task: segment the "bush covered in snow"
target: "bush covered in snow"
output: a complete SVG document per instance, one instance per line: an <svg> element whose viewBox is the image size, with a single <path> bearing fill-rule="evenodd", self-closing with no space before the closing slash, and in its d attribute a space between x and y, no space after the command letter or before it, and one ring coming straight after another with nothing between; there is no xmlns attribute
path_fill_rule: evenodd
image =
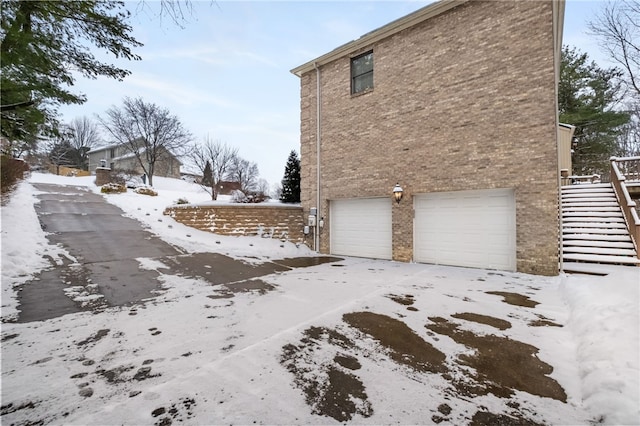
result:
<svg viewBox="0 0 640 426"><path fill-rule="evenodd" d="M139 194L153 196L157 196L158 194L153 188L146 186L141 186L143 187L138 187L134 189L134 192Z"/></svg>
<svg viewBox="0 0 640 426"><path fill-rule="evenodd" d="M178 199L174 202L174 204L179 205L185 204L189 204L189 202L186 198L182 197Z"/></svg>
<svg viewBox="0 0 640 426"><path fill-rule="evenodd" d="M239 190L232 191L231 198L232 202L237 203L261 203L266 201L270 198L262 192L249 192L245 193Z"/></svg>
<svg viewBox="0 0 640 426"><path fill-rule="evenodd" d="M123 193L127 191L127 188L123 185L116 183L110 183L103 185L101 188L101 193L107 193L105 194L116 193Z"/></svg>

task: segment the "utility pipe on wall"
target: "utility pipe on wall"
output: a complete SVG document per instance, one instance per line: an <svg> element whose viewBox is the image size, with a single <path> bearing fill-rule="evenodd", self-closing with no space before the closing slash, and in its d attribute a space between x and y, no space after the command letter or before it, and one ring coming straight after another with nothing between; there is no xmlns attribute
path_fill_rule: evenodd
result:
<svg viewBox="0 0 640 426"><path fill-rule="evenodd" d="M314 67L316 71L316 114L316 158L317 162L316 167L317 171L316 182L316 202L318 217L322 216L320 202L321 198L320 193L321 189L320 185L321 181L320 164L321 166L320 155L320 147L321 137L320 133L321 129L321 99L320 70L316 62L314 62ZM317 220L314 228L315 232L314 241L314 250L319 252L319 239L320 237L319 220Z"/></svg>

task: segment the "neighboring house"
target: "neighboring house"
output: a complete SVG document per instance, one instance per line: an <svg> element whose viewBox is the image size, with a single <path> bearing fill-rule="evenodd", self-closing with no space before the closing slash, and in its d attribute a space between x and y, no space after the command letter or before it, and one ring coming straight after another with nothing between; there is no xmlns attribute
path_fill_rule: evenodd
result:
<svg viewBox="0 0 640 426"><path fill-rule="evenodd" d="M564 0L518 1L482 1L442 0L412 13L292 70L301 79L301 201L306 218L317 207L315 231L317 248L323 253L517 271L556 276L559 265L559 173L557 93L564 12ZM400 203L393 202L392 191L397 182L404 192Z"/></svg>
<svg viewBox="0 0 640 426"><path fill-rule="evenodd" d="M220 181L216 188L218 195L231 195L235 191L241 191L241 186L240 182L230 181ZM181 174L181 179L189 182L201 184L203 180L202 174L182 171Z"/></svg>
<svg viewBox="0 0 640 426"><path fill-rule="evenodd" d="M203 177L202 174L190 171L185 171L183 166L180 175L181 179L192 183L197 183L201 182Z"/></svg>
<svg viewBox="0 0 640 426"><path fill-rule="evenodd" d="M238 191L242 190L240 182L228 181L219 181L217 190L219 195L229 195L233 193L234 191Z"/></svg>
<svg viewBox="0 0 640 426"><path fill-rule="evenodd" d="M89 171L94 174L97 167L104 167L121 170L134 171L142 175L144 172L137 159L133 153L124 144L115 144L94 149L88 152L89 162ZM172 153L169 152L156 162L154 170L154 176L181 178L180 171L181 162Z"/></svg>

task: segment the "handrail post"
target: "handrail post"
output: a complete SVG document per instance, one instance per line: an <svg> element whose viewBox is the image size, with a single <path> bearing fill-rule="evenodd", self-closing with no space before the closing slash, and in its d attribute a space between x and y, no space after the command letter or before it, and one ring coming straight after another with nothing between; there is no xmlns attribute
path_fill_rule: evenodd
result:
<svg viewBox="0 0 640 426"><path fill-rule="evenodd" d="M640 242L640 220L636 208L636 204L631 198L625 184L626 178L621 172L618 166L618 161L635 161L640 160L640 158L619 159L615 157L610 157L611 167L611 182L615 193L622 210L625 222L635 248L637 257L640 259L640 252L639 248Z"/></svg>

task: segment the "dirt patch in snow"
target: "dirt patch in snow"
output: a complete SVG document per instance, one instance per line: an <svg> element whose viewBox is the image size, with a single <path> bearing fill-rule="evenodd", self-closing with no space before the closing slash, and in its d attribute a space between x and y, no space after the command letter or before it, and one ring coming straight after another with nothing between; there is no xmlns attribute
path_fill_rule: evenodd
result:
<svg viewBox="0 0 640 426"><path fill-rule="evenodd" d="M504 297L503 298L503 302L513 305L531 308L534 308L540 303L530 299L528 296L526 296L517 293L496 291L489 291L485 293Z"/></svg>
<svg viewBox="0 0 640 426"><path fill-rule="evenodd" d="M216 294L207 296L212 299L221 299L230 298L239 293L253 293L263 295L270 291L276 289L276 286L259 279L250 279L252 280L247 280L223 285L216 289Z"/></svg>
<svg viewBox="0 0 640 426"><path fill-rule="evenodd" d="M538 423L524 417L518 415L510 416L503 414L496 414L486 411L479 411L474 414L469 425L470 426L483 426L487 425L498 426L543 426L543 424Z"/></svg>
<svg viewBox="0 0 640 426"><path fill-rule="evenodd" d="M562 327L562 325L554 322L552 321L548 318L542 315L538 314L535 315L539 318L538 320L530 321L527 325L534 327L544 327L548 326L555 327Z"/></svg>
<svg viewBox="0 0 640 426"><path fill-rule="evenodd" d="M478 335L472 332L460 329L458 324L450 322L443 318L435 317L429 317L432 323L425 326L430 330L436 333L450 337L456 342L476 350L473 355L461 354L458 358L460 364L474 368L476 373L467 372L470 376L471 381L459 381L453 383L461 394L471 396L483 395L491 393L499 397L507 398L513 396L515 390L521 391L566 402L567 395L562 387L553 379L548 376L554 368L537 358L538 349L534 346L504 337L492 335Z"/></svg>
<svg viewBox="0 0 640 426"><path fill-rule="evenodd" d="M304 336L297 345L292 344L284 345L280 362L294 377L294 384L304 392L307 404L311 407L312 413L330 417L341 422L347 422L357 415L369 417L374 413L367 396L364 384L354 372L362 367L356 358L346 353L346 349L354 347L354 342L346 336L336 330L320 327L311 327L304 332Z"/></svg>
<svg viewBox="0 0 640 426"><path fill-rule="evenodd" d="M413 305L415 302L414 296L409 294L405 295L400 295L390 294L385 297L387 297L397 303L402 305L409 306Z"/></svg>
<svg viewBox="0 0 640 426"><path fill-rule="evenodd" d="M494 317L473 313L458 313L456 314L450 315L455 318L487 325L496 328L500 330L505 330L511 328L511 323L508 321Z"/></svg>
<svg viewBox="0 0 640 426"><path fill-rule="evenodd" d="M233 294L239 293L243 293L250 292L257 293L261 295L265 294L269 291L275 290L276 286L259 279L254 279L228 284L224 286L230 290Z"/></svg>
<svg viewBox="0 0 640 426"><path fill-rule="evenodd" d="M562 325L546 320L536 320L528 323L529 326L536 327L543 327L547 326L558 327L562 327Z"/></svg>
<svg viewBox="0 0 640 426"><path fill-rule="evenodd" d="M356 312L343 315L343 319L346 323L364 333L369 335L379 342L389 352L389 356L396 362L410 367L417 371L424 372L446 372L445 362L446 355L424 340L403 322L385 315L368 312Z"/></svg>
<svg viewBox="0 0 640 426"><path fill-rule="evenodd" d="M282 350L280 362L293 376L294 383L303 393L312 413L333 418L340 422L351 422L356 416L371 417L375 408L368 399L366 385L358 374L364 362L381 355L394 364L409 368L400 370L390 366L394 371L402 371L417 381L421 375L439 375L451 384L442 391L445 398L457 398L472 399L489 394L502 398L511 398L517 390L566 402L566 393L559 384L548 376L554 369L537 358L538 349L533 346L500 336L480 334L460 329L460 324L436 317L428 318L433 322L425 326L436 341L438 335L447 336L472 351L463 351L457 358L449 359L402 321L385 315L365 311L343 314L343 323L334 328L314 327L307 329L298 343L285 345ZM523 416L516 403L511 401L506 404L514 410L496 414L483 408L466 420L475 425L514 425L537 426L535 422ZM484 324L501 329L507 329L511 324L498 318L470 313L459 313L455 317ZM438 406L430 420L434 423L453 423L452 408L445 403ZM373 349L369 346L372 338L376 343Z"/></svg>

